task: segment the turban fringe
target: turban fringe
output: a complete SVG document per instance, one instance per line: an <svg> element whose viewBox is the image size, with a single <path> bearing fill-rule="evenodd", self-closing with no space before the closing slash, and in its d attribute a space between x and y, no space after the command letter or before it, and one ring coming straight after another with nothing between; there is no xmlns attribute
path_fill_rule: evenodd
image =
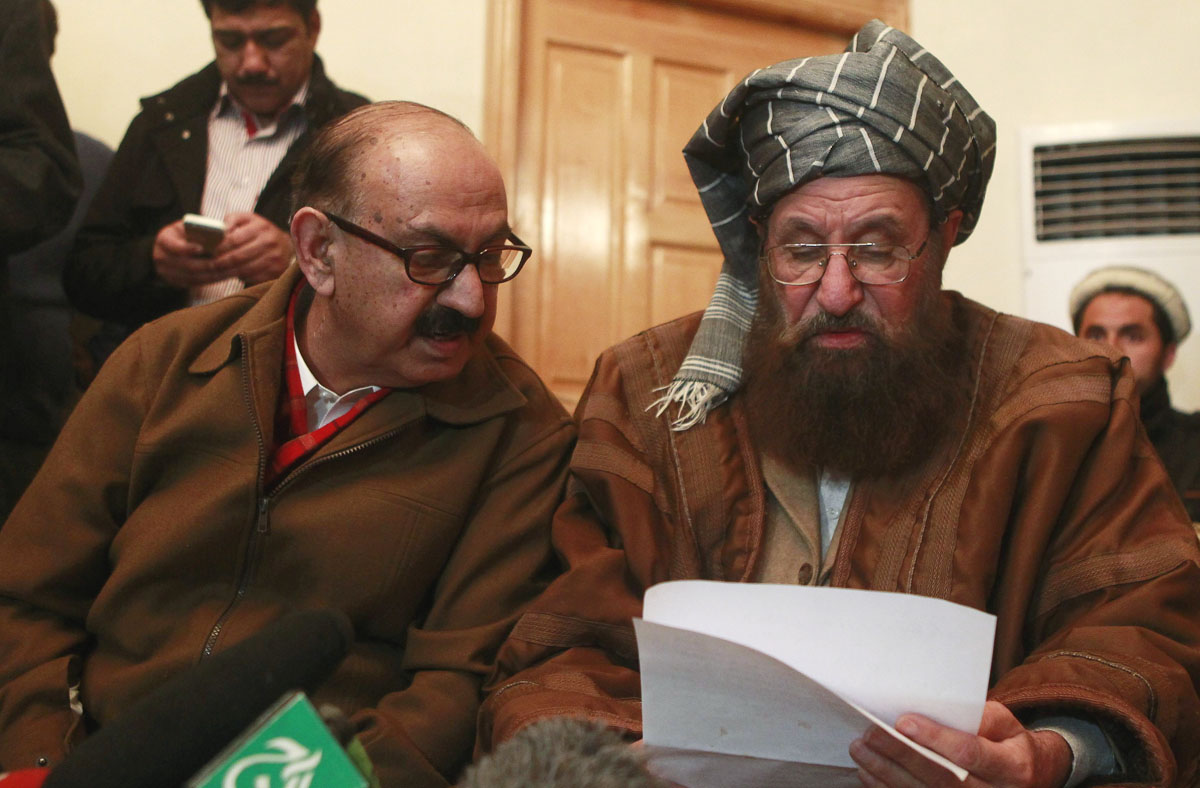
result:
<svg viewBox="0 0 1200 788"><path fill-rule="evenodd" d="M703 420L709 410L725 401L741 385L743 344L757 303L758 237L749 217L766 214L775 201L792 189L818 177L884 174L909 178L924 189L938 219L957 209L964 213L955 243L965 240L976 225L994 162L995 124L943 64L908 36L874 19L856 34L843 54L793 59L751 73L714 108L682 151L725 259L720 277L687 356L665 394L654 403L660 415L674 402L681 407L671 426L681 431Z"/></svg>

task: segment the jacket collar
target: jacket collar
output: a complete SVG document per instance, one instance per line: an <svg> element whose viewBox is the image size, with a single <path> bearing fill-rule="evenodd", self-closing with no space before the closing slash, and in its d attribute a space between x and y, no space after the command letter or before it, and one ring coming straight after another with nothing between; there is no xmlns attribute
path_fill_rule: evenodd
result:
<svg viewBox="0 0 1200 788"><path fill-rule="evenodd" d="M482 347L473 355L459 375L452 379L409 390L395 390L360 417L364 426L383 432L394 427L398 420L407 420L406 415L427 415L444 423L462 426L477 423L521 407L528 401L504 373L496 359L494 339L489 336ZM294 263L276 282L247 290L230 298L257 298L257 302L231 324L196 357L189 367L189 374L210 375L226 365L242 359L244 347L249 349L255 379L280 380L282 376L282 350L287 304L293 290L303 275ZM273 416L274 402L267 396L257 404L262 416ZM264 387L277 392L277 384L273 387Z"/></svg>
<svg viewBox="0 0 1200 788"><path fill-rule="evenodd" d="M1160 376L1159 380L1140 398L1140 415L1149 435L1155 440L1172 427L1171 422L1172 411L1167 383L1164 375Z"/></svg>
<svg viewBox="0 0 1200 788"><path fill-rule="evenodd" d="M165 91L141 99L143 110L163 127L184 123L202 114L205 118L218 99L222 80L214 60L197 72L185 78ZM304 105L304 111L312 125L320 125L337 112L336 101L336 89L326 76L322 61L318 55L314 54L309 80L309 89Z"/></svg>

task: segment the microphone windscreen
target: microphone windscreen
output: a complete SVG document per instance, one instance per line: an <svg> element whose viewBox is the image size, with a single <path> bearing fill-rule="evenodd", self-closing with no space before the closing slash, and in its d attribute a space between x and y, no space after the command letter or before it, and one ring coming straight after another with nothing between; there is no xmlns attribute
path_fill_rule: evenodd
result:
<svg viewBox="0 0 1200 788"><path fill-rule="evenodd" d="M311 692L337 668L353 642L353 626L341 611L326 609L292 612L239 643L217 653L167 681L89 737L51 771L44 788L157 788L182 784L236 738L285 693L297 689Z"/></svg>
<svg viewBox="0 0 1200 788"><path fill-rule="evenodd" d="M647 770L643 751L632 748L620 733L596 721L561 716L547 718L526 726L466 770L456 788L666 788L666 784Z"/></svg>

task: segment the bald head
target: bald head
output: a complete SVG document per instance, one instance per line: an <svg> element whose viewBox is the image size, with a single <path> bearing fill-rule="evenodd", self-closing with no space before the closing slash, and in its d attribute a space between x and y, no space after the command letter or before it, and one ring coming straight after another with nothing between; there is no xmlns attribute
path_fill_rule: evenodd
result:
<svg viewBox="0 0 1200 788"><path fill-rule="evenodd" d="M358 208L357 199L362 193L363 181L370 175L359 165L369 156L378 154L381 148L408 137L444 139L448 143L477 148L480 154L487 155L466 125L447 113L416 102L388 101L362 106L321 128L299 162L292 181L292 211L306 205L327 209L336 213L351 214Z"/></svg>

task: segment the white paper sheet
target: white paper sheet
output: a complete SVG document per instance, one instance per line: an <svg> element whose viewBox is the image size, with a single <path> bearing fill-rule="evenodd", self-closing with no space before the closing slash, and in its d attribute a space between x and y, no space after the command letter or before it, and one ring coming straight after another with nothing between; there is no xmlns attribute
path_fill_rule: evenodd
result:
<svg viewBox="0 0 1200 788"><path fill-rule="evenodd" d="M891 727L902 713L917 712L962 730L977 730L985 700L995 622L994 616L940 600L898 594L815 587L676 581L652 587L645 596L644 620L636 620L642 678L644 737L656 768L675 771L663 775L686 785L702 785L679 779L692 773L716 774L717 770L690 762L685 753L722 753L757 759L754 767L784 774L772 761L817 764L836 769L854 767L846 748L874 723L964 778L967 773L909 741ZM661 763L653 753L672 752Z"/></svg>

